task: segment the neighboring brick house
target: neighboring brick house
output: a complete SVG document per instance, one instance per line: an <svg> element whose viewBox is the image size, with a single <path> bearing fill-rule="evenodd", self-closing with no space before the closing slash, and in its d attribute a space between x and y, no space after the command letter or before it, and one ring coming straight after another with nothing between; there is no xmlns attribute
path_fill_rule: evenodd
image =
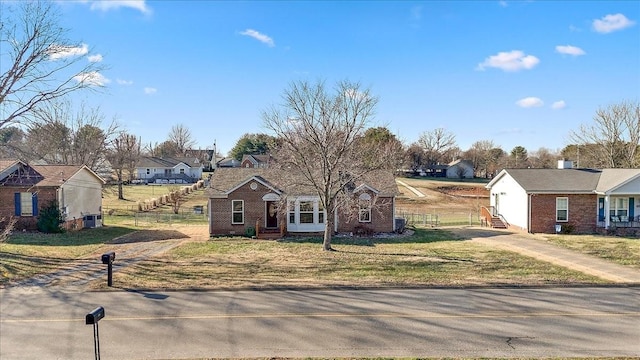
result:
<svg viewBox="0 0 640 360"><path fill-rule="evenodd" d="M269 164L273 159L270 155L248 155L244 154L242 159L240 167L245 168L268 168Z"/></svg>
<svg viewBox="0 0 640 360"><path fill-rule="evenodd" d="M306 186L290 187L287 192L277 185L273 175L269 173L270 169L258 168L219 168L213 173L208 190L209 198L209 229L211 235L245 234L248 228L268 229L278 229L287 233L324 233L327 214L316 195ZM395 210L395 197L398 191L392 172L377 172L363 180L354 182L352 192L355 200L351 208L341 210L334 214L334 232L351 232L362 230L369 232L393 232L395 228L394 214Z"/></svg>
<svg viewBox="0 0 640 360"><path fill-rule="evenodd" d="M102 194L103 179L86 166L56 165L30 165L18 160L1 160L0 165L0 227L4 228L11 218L16 219L15 229L36 229L37 220L42 208L48 206L56 200L65 220L64 227L70 229L101 226Z"/></svg>
<svg viewBox="0 0 640 360"><path fill-rule="evenodd" d="M490 208L486 216L488 221L492 222L491 217L504 220L507 226L524 230L533 233L554 233L560 231L570 231L578 233L595 233L602 229L623 228L633 231L640 228L640 169L572 169L570 162L559 161L559 169L504 169L486 186L490 191Z"/></svg>

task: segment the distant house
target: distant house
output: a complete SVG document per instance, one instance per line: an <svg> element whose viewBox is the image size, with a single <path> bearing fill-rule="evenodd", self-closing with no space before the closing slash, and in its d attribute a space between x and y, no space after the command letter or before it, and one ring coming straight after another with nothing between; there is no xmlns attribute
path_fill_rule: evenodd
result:
<svg viewBox="0 0 640 360"><path fill-rule="evenodd" d="M18 160L1 160L0 165L0 226L4 228L12 216L18 221L14 225L16 229L36 229L37 220L42 208L49 206L55 200L65 220L63 226L68 229L76 229L86 227L99 227L102 223L102 187L105 181L86 166L56 165L30 165Z"/></svg>
<svg viewBox="0 0 640 360"><path fill-rule="evenodd" d="M437 177L447 177L447 173L448 165L437 164L433 164L424 168L422 172L420 173L422 176Z"/></svg>
<svg viewBox="0 0 640 360"><path fill-rule="evenodd" d="M570 166L565 166L566 162L560 161L559 169L504 169L486 186L490 191L490 207L482 213L489 223L525 230L532 233L552 233L560 231L570 231L580 233L594 233L613 228L623 228L630 232L640 230L640 169L575 169Z"/></svg>
<svg viewBox="0 0 640 360"><path fill-rule="evenodd" d="M470 161L466 160L458 159L448 164L446 171L446 177L454 179L469 179L474 178L474 170L473 165Z"/></svg>
<svg viewBox="0 0 640 360"><path fill-rule="evenodd" d="M274 159L269 155L250 155L244 154L241 162L240 167L247 168L267 168L269 164Z"/></svg>
<svg viewBox="0 0 640 360"><path fill-rule="evenodd" d="M203 170L203 166L199 159L195 158L153 157L142 157L136 167L137 178L145 183L171 184L194 183L201 179Z"/></svg>
<svg viewBox="0 0 640 360"><path fill-rule="evenodd" d="M281 237L284 233L324 233L327 216L334 216L334 232L391 232L395 230L394 212L395 208L395 197L398 192L393 173L381 171L354 182L352 192L356 208L342 208L334 214L328 214L320 202L319 198L309 186L299 185L289 188L286 192L278 183L279 175L262 168L219 168L213 173L208 191L209 197L209 230L211 235L245 234L248 228L256 229L259 235L274 231Z"/></svg>
<svg viewBox="0 0 640 360"><path fill-rule="evenodd" d="M240 167L241 162L237 160L234 158L224 158L217 161L216 168L225 168Z"/></svg>
<svg viewBox="0 0 640 360"><path fill-rule="evenodd" d="M216 160L214 150L210 149L186 149L184 158L195 158L199 160L203 167L203 171L209 171L213 170L216 166Z"/></svg>

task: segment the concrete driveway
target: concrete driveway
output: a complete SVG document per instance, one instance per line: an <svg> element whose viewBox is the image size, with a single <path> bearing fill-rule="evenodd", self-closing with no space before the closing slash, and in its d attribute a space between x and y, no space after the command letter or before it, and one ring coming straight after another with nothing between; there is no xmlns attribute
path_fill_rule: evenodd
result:
<svg viewBox="0 0 640 360"><path fill-rule="evenodd" d="M446 229L463 238L468 238L475 242L488 246L514 252L591 275L620 284L640 284L640 270L618 264L551 244L543 240L540 235L521 233L515 233L508 231L474 227Z"/></svg>

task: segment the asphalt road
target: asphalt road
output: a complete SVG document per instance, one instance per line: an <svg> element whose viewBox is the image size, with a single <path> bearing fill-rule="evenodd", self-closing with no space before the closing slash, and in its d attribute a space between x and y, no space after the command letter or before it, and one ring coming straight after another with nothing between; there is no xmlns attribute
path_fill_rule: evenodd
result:
<svg viewBox="0 0 640 360"><path fill-rule="evenodd" d="M106 315L98 324L102 359L174 359L216 357L560 357L640 356L640 287L582 288L344 290L304 291L106 292L78 292L38 287L13 287L0 290L0 359L89 359L94 357L93 325L85 325L85 315L99 305L105 307Z"/></svg>

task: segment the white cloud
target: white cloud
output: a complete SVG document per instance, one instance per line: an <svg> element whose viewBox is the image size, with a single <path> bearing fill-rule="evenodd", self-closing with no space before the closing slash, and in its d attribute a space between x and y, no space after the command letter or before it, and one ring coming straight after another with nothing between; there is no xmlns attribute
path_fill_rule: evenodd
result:
<svg viewBox="0 0 640 360"><path fill-rule="evenodd" d="M144 93L149 95L157 93L157 89L152 87L145 87L144 89Z"/></svg>
<svg viewBox="0 0 640 360"><path fill-rule="evenodd" d="M597 19L593 21L592 26L593 30L599 33L608 33L624 29L625 28L633 26L635 22L629 19L624 15L620 13L616 14L609 14L605 16L601 19Z"/></svg>
<svg viewBox="0 0 640 360"><path fill-rule="evenodd" d="M563 46L564 45L559 45L555 47L556 51L557 52L562 54L576 56L585 55L586 53L585 51L578 47L573 46L569 45Z"/></svg>
<svg viewBox="0 0 640 360"><path fill-rule="evenodd" d="M540 61L538 58L532 55L525 55L521 50L515 50L508 52L500 52L496 55L490 56L477 66L476 70L485 70L485 68L489 67L502 69L504 71L513 72L525 69L531 69L537 65Z"/></svg>
<svg viewBox="0 0 640 360"><path fill-rule="evenodd" d="M508 5L507 1L501 0L500 2L499 0L499 5L502 7L507 7Z"/></svg>
<svg viewBox="0 0 640 360"><path fill-rule="evenodd" d="M525 108L540 107L544 105L543 101L539 98L535 97L527 97L517 101L516 104L521 107Z"/></svg>
<svg viewBox="0 0 640 360"><path fill-rule="evenodd" d="M551 106L552 109L562 109L566 107L566 104L564 100L562 100L554 102Z"/></svg>
<svg viewBox="0 0 640 360"><path fill-rule="evenodd" d="M93 10L105 11L116 10L122 8L131 8L139 11L145 14L151 13L151 9L146 4L145 0L99 0L91 2L90 9Z"/></svg>
<svg viewBox="0 0 640 360"><path fill-rule="evenodd" d="M78 47L67 46L54 44L54 45L49 46L48 51L49 56L49 60L53 60L53 61L65 58L84 55L88 53L88 45L84 44Z"/></svg>
<svg viewBox="0 0 640 360"><path fill-rule="evenodd" d="M102 62L103 58L104 57L100 54L95 54L97 55L92 55L88 56L88 60L91 62Z"/></svg>
<svg viewBox="0 0 640 360"><path fill-rule="evenodd" d="M251 29L248 29L240 33L241 35L248 36L253 38L269 46L270 47L274 47L275 45L274 40L270 37L255 30Z"/></svg>
<svg viewBox="0 0 640 360"><path fill-rule="evenodd" d="M130 80L116 79L117 84L122 85L132 85L133 83L134 82Z"/></svg>
<svg viewBox="0 0 640 360"><path fill-rule="evenodd" d="M98 72L90 72L79 74L73 78L80 83L86 83L87 85L100 86L104 86L112 81L110 80Z"/></svg>

